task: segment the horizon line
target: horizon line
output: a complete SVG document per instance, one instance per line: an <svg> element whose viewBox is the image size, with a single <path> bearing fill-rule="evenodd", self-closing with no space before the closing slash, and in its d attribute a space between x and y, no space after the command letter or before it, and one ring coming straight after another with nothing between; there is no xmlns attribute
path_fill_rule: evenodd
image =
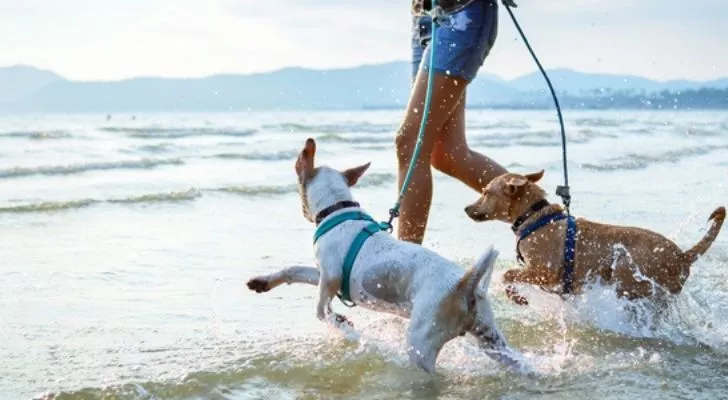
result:
<svg viewBox="0 0 728 400"><path fill-rule="evenodd" d="M201 80L224 76L246 76L267 75L282 72L288 70L298 70L320 72L346 71L369 67L378 67L397 63L409 64L408 60L393 60L384 62L366 63L356 65L336 67L283 66L275 69L255 72L220 72L211 74L192 76L139 75L125 78L111 79L82 80L70 79L51 69L28 64L19 63L7 65L0 65L0 69L23 68L33 69L40 72L50 73L56 75L65 81L83 83L120 82L142 79L195 80ZM705 83L728 79L728 76L699 80L686 78L658 79L651 78L643 75L627 73L584 71L568 67L546 68L546 72L566 71L586 75L596 75L620 77L646 79L657 83L686 82ZM508 79L495 73L484 71L476 75L482 79L496 78L504 83L510 83L531 75L540 74L539 69L535 69L530 72Z"/></svg>

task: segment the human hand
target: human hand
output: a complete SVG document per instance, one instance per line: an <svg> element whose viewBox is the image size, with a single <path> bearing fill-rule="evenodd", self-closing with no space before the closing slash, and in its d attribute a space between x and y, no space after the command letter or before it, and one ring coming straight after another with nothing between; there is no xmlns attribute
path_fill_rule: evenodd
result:
<svg viewBox="0 0 728 400"><path fill-rule="evenodd" d="M518 7L514 0L501 0L503 5L508 6L506 7L510 7L517 8Z"/></svg>

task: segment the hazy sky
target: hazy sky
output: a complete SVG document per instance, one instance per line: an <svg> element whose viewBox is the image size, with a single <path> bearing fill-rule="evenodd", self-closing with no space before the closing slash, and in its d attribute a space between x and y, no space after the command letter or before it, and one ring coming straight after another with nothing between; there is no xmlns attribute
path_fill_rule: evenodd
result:
<svg viewBox="0 0 728 400"><path fill-rule="evenodd" d="M72 79L118 79L141 75L168 76L199 76L220 73L241 73L271 70L287 66L336 67L408 59L410 54L410 0L6 0L0 0L0 65L28 64L52 70ZM640 74L657 79L687 78L706 79L728 75L728 0L521 0L516 13L546 68L566 67L584 71ZM499 38L482 71L512 77L535 69L505 10L501 7Z"/></svg>

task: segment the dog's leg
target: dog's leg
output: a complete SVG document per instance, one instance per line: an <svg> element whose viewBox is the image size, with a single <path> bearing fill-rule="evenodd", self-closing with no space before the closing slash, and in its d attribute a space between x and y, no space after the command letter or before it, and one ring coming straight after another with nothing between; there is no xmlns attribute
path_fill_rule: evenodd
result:
<svg viewBox="0 0 728 400"><path fill-rule="evenodd" d="M504 365L509 369L521 373L528 373L532 372L532 368L521 354L517 351L509 347L505 338L498 329L495 322L491 316L479 316L476 321L473 328L467 332L474 337L479 347L484 350L487 356Z"/></svg>
<svg viewBox="0 0 728 400"><path fill-rule="evenodd" d="M527 298L521 295L513 284L516 283L520 283L540 285L546 280L539 275L533 275L531 270L525 269L513 269L505 272L503 279L503 283L510 283L506 287L506 295L510 300L519 305L528 305L529 303Z"/></svg>
<svg viewBox="0 0 728 400"><path fill-rule="evenodd" d="M642 274L639 267L634 261L628 249L621 244L613 246L612 278L616 283L616 288L618 296L633 300L654 295L660 287L657 283Z"/></svg>
<svg viewBox="0 0 728 400"><path fill-rule="evenodd" d="M246 283L249 289L258 293L267 292L284 283L290 284L295 283L302 283L312 285L318 285L320 276L319 270L313 267L299 266L293 266L268 275L253 277Z"/></svg>
<svg viewBox="0 0 728 400"><path fill-rule="evenodd" d="M524 296L520 294L514 285L508 285L505 290L507 298L508 298L517 305L521 305L525 306L529 304L528 299Z"/></svg>
<svg viewBox="0 0 728 400"><path fill-rule="evenodd" d="M353 324L343 315L333 312L331 305L332 301L339 289L341 285L339 280L330 280L325 278L325 272L319 282L319 300L317 306L317 318L321 321L326 323L340 330L346 331L347 330L353 328Z"/></svg>
<svg viewBox="0 0 728 400"><path fill-rule="evenodd" d="M550 278L540 273L535 273L529 268L524 269L514 269L506 271L503 277L503 283L522 283L538 285L547 285L551 283Z"/></svg>
<svg viewBox="0 0 728 400"><path fill-rule="evenodd" d="M456 336L448 337L438 322L438 317L434 314L438 306L431 303L431 298L423 298L414 300L414 306L410 316L410 322L407 335L408 356L411 363L429 373L433 373L435 369L436 360L440 351L447 340L451 339Z"/></svg>

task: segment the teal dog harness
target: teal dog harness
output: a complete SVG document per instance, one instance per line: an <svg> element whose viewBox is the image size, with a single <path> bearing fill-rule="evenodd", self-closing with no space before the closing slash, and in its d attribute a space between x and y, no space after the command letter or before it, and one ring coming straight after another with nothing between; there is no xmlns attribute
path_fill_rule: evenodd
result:
<svg viewBox="0 0 728 400"><path fill-rule="evenodd" d="M357 235L354 239L344 259L342 267L342 279L341 288L337 295L344 305L351 307L355 305L351 299L349 282L354 263L362 247L369 237L377 233L387 229L384 225L376 222L372 217L365 213L360 211L355 211L345 212L334 216L328 219L324 219L332 213L344 208L360 206L355 202L348 201L338 203L324 210L316 216L317 223L320 223L315 232L313 240L314 244L318 241L318 239L334 228L342 223L349 221L370 221Z"/></svg>

